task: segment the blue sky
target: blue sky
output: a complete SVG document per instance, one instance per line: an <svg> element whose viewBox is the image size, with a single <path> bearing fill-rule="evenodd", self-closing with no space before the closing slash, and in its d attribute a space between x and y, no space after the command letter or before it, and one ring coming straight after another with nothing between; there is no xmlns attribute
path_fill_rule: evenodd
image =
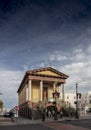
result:
<svg viewBox="0 0 91 130"><path fill-rule="evenodd" d="M17 90L24 75L27 70L35 69L50 66L70 76L67 81L66 86L66 92L75 92L75 84L78 83L79 87L79 91L83 93L91 90L91 32L91 4L90 0L32 0L4 0L0 0L0 89L4 95L0 95L4 102L4 104L7 108L11 108L17 104Z"/></svg>

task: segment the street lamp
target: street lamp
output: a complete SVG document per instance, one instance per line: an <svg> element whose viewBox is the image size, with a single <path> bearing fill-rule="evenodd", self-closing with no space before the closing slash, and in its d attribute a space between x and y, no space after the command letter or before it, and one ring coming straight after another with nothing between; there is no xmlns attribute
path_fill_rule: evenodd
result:
<svg viewBox="0 0 91 130"><path fill-rule="evenodd" d="M57 108L56 103L56 99L59 98L60 93L55 90L56 91L52 93L53 95L54 100L55 108L54 120L57 120Z"/></svg>

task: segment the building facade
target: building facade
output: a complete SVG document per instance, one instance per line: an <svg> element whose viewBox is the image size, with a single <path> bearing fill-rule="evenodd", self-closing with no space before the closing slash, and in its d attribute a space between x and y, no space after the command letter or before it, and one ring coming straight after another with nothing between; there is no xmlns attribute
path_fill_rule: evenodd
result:
<svg viewBox="0 0 91 130"><path fill-rule="evenodd" d="M48 102L52 102L53 100L53 92L57 91L58 92L62 92L62 100L65 101L65 86L66 80L68 77L66 74L62 73L57 70L53 69L55 68L48 67L47 68L43 68L34 70L31 70L26 72L24 77L21 83L17 92L18 92L18 99L19 109L20 115L28 117L31 115L30 109L31 105L36 104L41 101L42 102L46 100Z"/></svg>
<svg viewBox="0 0 91 130"><path fill-rule="evenodd" d="M73 106L71 107L76 108L76 103L75 105L76 99L76 94L74 93L65 93L65 99L67 106Z"/></svg>
<svg viewBox="0 0 91 130"><path fill-rule="evenodd" d="M86 93L83 93L82 95L81 104L82 108L86 107L87 105L90 109L91 107L91 91L90 91Z"/></svg>

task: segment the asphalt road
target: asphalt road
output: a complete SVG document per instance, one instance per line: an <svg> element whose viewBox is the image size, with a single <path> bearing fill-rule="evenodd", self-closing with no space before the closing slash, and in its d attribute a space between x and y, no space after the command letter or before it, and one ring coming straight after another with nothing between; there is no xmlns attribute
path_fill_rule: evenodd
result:
<svg viewBox="0 0 91 130"><path fill-rule="evenodd" d="M59 122L60 123L67 124L68 125L79 126L85 128L91 129L91 119L84 119L80 120L76 120L72 121L73 120L69 121L71 120Z"/></svg>
<svg viewBox="0 0 91 130"><path fill-rule="evenodd" d="M11 121L11 119L7 118L4 119L4 118L1 119L0 117L1 121L0 122L0 129L3 130L13 130L11 129L16 130L21 130L19 129L26 130L55 130L53 129L58 130L67 130L69 127L69 130L89 130L87 129L91 130L91 119L87 119L73 120L65 120L57 121L59 120L55 121L48 121L42 122L42 121L38 123L37 122L33 124L31 123L30 125L28 121L28 124L22 124L18 122L18 124L14 122ZM24 118L23 121L25 122ZM27 123L27 120L26 121Z"/></svg>
<svg viewBox="0 0 91 130"><path fill-rule="evenodd" d="M52 128L50 128L46 126L44 126L40 124L32 124L28 125L24 125L10 126L0 126L0 129L3 130L55 130Z"/></svg>

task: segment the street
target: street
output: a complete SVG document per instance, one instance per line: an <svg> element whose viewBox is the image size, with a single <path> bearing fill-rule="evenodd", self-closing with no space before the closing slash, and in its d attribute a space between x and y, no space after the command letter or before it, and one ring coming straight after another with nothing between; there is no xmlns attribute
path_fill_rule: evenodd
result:
<svg viewBox="0 0 91 130"><path fill-rule="evenodd" d="M13 130L11 129L15 130L19 130L22 129L23 130L27 130L25 129L30 130L30 129L33 130L68 130L66 129L71 130L91 130L91 119L84 119L80 120L76 120L72 121L74 120L68 121L55 121L43 122L31 124L14 124L10 123L6 125L0 126L0 129L3 130Z"/></svg>
<svg viewBox="0 0 91 130"><path fill-rule="evenodd" d="M15 119L18 119L14 121L16 122L11 122L13 121L9 118L0 117L0 129L3 130L12 130L10 129L17 130L21 130L19 129L26 130L24 129L31 130L29 129L34 130L41 130L39 129L48 130L68 130L66 129L71 130L91 130L91 115L89 114L88 116L80 118L81 119L70 118L66 118L64 117L63 119L59 119L55 121L52 119L46 119L43 123L42 120L31 120L26 118L20 117Z"/></svg>
<svg viewBox="0 0 91 130"><path fill-rule="evenodd" d="M46 126L44 126L40 124L31 124L29 125L23 125L9 126L0 126L0 129L3 130L13 130L11 129L16 130L21 130L19 129L26 130L53 130L53 129Z"/></svg>
<svg viewBox="0 0 91 130"><path fill-rule="evenodd" d="M69 125L78 126L85 128L91 129L91 119L84 119L80 120L73 120L69 121L71 120L67 121L59 122L61 123Z"/></svg>

